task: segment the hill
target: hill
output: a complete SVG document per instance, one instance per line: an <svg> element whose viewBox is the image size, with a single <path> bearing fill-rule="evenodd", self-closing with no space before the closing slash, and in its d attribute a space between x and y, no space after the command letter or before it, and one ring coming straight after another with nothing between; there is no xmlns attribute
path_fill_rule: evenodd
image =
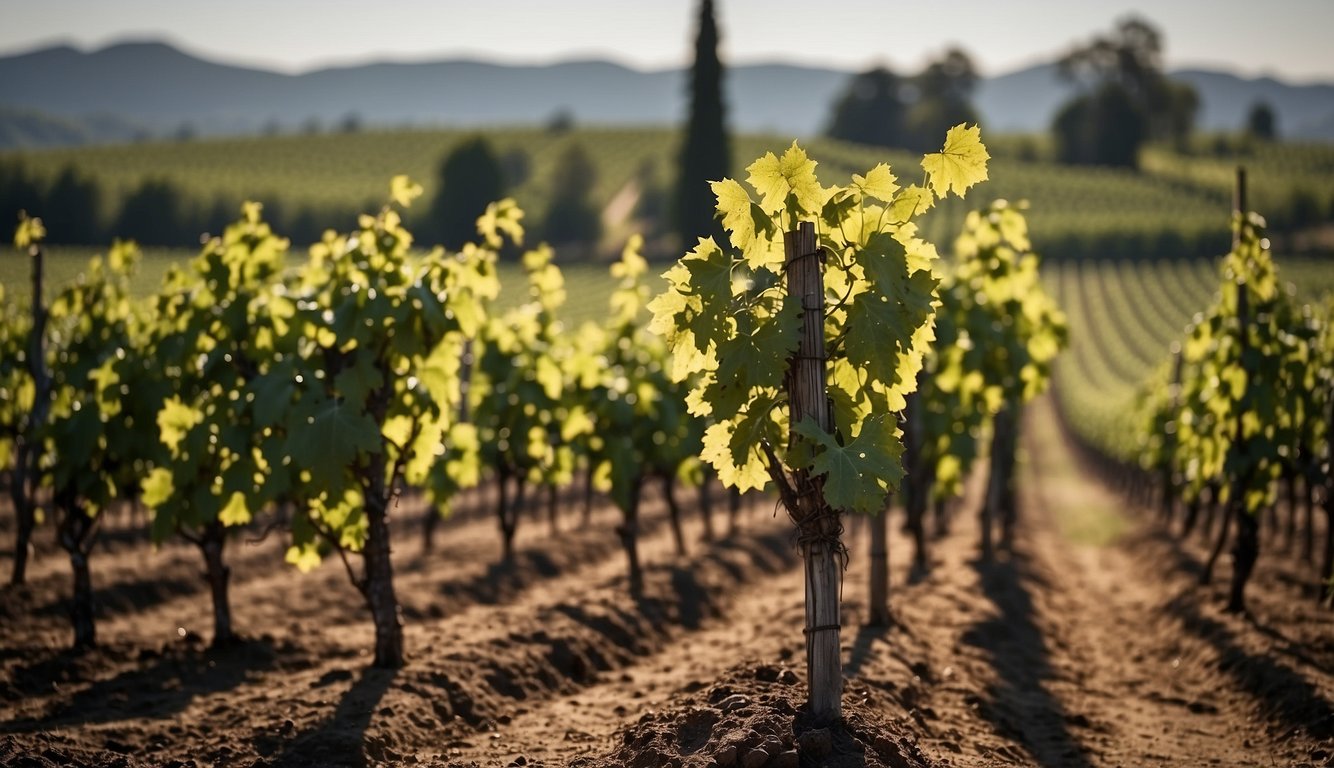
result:
<svg viewBox="0 0 1334 768"><path fill-rule="evenodd" d="M563 111L582 123L628 125L676 123L684 112L686 87L683 70L642 71L604 61L575 61L542 66L509 65L462 59L407 63L386 62L324 69L293 75L208 61L160 42L126 42L89 52L62 45L0 58L0 147L70 144L81 134L89 142L121 141L138 134L232 135L325 128L346 122L372 126L540 124ZM819 132L830 104L846 84L851 72L767 62L729 68L726 87L730 120L735 131L807 136ZM1274 105L1285 136L1334 140L1334 84L1292 85L1270 78L1245 79L1226 72L1188 70L1172 74L1198 87L1202 99L1201 127L1207 130L1234 130L1251 104L1261 99ZM1056 78L1054 65L1043 64L981 81L976 98L985 123L993 131L1028 132L1045 130L1055 109L1069 94L1069 86ZM23 131L13 127L19 120L75 123L73 131ZM790 109L795 93L813 106L808 110ZM7 137L22 134L23 143Z"/></svg>

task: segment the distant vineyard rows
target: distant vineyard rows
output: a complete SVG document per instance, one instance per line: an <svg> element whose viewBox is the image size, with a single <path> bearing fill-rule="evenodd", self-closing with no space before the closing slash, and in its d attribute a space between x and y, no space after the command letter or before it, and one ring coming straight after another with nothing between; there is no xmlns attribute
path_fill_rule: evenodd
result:
<svg viewBox="0 0 1334 768"><path fill-rule="evenodd" d="M0 155L0 181L20 168L47 185L68 165L101 184L103 217L111 217L118 202L146 179L163 179L181 192L183 213L218 230L243 199L266 202L268 216L282 231L312 231L313 223L334 224L376 204L382 179L399 172L421 180L428 198L435 193L440 159L469 134L457 131L394 131L296 137L291 136L99 147ZM1096 256L1128 259L1212 255L1226 250L1227 240L1217 225L1217 212L1226 200L1225 171L1232 161L1205 155L1182 155L1156 148L1146 153L1146 173L1094 168L1078 168L1006 158L994 159L992 197L1030 200L1036 245L1051 261ZM675 183L677 133L664 129L580 129L556 133L532 129L500 129L487 132L510 178L511 193L537 222L561 187L554 175L557 157L572 143L582 144L594 159L597 177L591 200L601 208L628 185L647 195L640 200L656 200ZM1256 149L1248 161L1273 225L1309 225L1334 218L1334 198L1320 181L1322 169L1334 164L1334 151L1322 146L1281 146ZM823 139L810 143L832 169L852 173L886 159L897 166L912 161L908 155ZM966 209L955 200L924 216L924 231L943 243L960 230ZM786 142L773 137L741 136L733 144L737 166L766 151L781 150ZM665 231L661 206L634 213L653 250L655 232Z"/></svg>

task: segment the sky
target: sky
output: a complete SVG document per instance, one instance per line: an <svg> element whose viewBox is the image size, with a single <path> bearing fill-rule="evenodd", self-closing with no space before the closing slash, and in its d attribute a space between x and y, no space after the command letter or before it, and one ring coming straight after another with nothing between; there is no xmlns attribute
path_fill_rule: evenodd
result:
<svg viewBox="0 0 1334 768"><path fill-rule="evenodd" d="M463 57L527 64L600 57L645 70L681 66L689 60L698 0L382 0L374 3L339 0L0 0L0 54L17 53L61 41L89 50L122 40L162 39L210 59L295 73L332 65ZM964 48L984 75L1000 74L1055 57L1132 13L1150 19L1164 34L1168 68L1202 65L1225 68L1247 76L1272 75L1296 82L1334 81L1334 52L1328 40L1334 25L1334 0L1143 0L1137 4L1111 0L969 0L894 2L887 0L717 0L724 60L733 64L780 60L852 70L879 64L910 72L954 44Z"/></svg>

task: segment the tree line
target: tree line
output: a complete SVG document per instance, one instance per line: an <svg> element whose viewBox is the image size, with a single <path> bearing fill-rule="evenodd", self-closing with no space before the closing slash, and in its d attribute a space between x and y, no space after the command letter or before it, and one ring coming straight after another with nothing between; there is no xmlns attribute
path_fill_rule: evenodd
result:
<svg viewBox="0 0 1334 768"><path fill-rule="evenodd" d="M1164 37L1149 21L1134 16L1120 20L1113 30L1069 51L1058 62L1058 77L1075 88L1075 95L1059 109L1050 126L1054 159L1065 164L1137 167L1139 149L1149 141L1169 143L1180 151L1186 151L1200 105L1199 96L1191 85L1170 79L1163 68ZM972 99L979 77L971 58L961 49L951 48L917 73L906 77L880 65L856 75L832 106L825 132L830 138L922 152L931 147L933 138L955 123L980 121ZM1253 104L1240 131L1249 140L1268 141L1278 138L1277 117L1269 104Z"/></svg>
<svg viewBox="0 0 1334 768"><path fill-rule="evenodd" d="M33 172L21 159L0 160L0 221L17 222L21 212L42 219L63 245L101 245L115 238L132 240L144 246L193 247L200 243L200 233L220 234L233 220L243 201L220 193L206 200L184 189L180 184L164 177L148 177L123 194L70 164L48 180ZM414 215L409 223L432 240L456 247L475 235L475 221L492 201L503 198L528 178L530 161L521 149L501 153L485 138L478 135L459 144L439 162L436 196L421 214ZM591 196L597 181L597 169L589 152L578 142L570 142L557 158L546 216L529 227L552 244L596 243L601 236L601 211ZM374 199L354 205L291 203L279 192L254 196L264 205L266 219L297 243L318 243L331 222L352 222L361 211L375 209Z"/></svg>

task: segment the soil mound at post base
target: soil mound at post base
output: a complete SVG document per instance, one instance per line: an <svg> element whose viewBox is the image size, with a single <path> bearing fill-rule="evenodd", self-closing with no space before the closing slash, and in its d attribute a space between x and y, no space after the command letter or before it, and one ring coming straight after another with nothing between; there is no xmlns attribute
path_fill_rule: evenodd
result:
<svg viewBox="0 0 1334 768"><path fill-rule="evenodd" d="M606 755L573 760L570 768L795 768L814 765L830 768L928 768L933 765L919 750L906 723L885 718L885 702L875 700L876 693L853 681L844 688L843 720L833 724L818 724L803 710L806 692L804 682L795 671L782 666L749 664L732 670L714 683L677 698L669 709L647 714L618 733L618 746Z"/></svg>

